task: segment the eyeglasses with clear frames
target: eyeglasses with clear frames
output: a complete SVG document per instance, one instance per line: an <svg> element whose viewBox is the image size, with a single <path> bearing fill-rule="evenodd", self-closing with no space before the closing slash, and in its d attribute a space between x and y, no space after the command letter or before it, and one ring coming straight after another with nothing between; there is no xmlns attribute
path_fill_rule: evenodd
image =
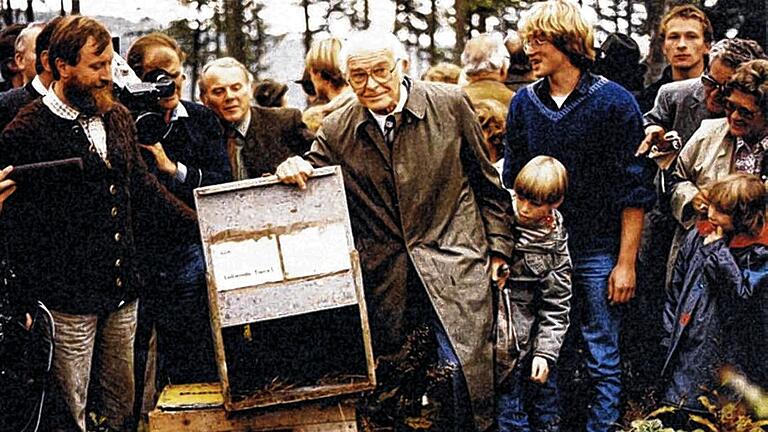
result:
<svg viewBox="0 0 768 432"><path fill-rule="evenodd" d="M369 77L375 79L373 80L380 84L384 84L392 78L392 75L397 66L399 60L397 60L394 65L390 68L383 65L379 65L369 70L357 69L351 72L347 81L353 89L359 89L365 87L367 84Z"/></svg>
<svg viewBox="0 0 768 432"><path fill-rule="evenodd" d="M549 43L549 40L539 37L535 37L531 39L525 39L523 45L525 50L538 49L542 48L544 46Z"/></svg>

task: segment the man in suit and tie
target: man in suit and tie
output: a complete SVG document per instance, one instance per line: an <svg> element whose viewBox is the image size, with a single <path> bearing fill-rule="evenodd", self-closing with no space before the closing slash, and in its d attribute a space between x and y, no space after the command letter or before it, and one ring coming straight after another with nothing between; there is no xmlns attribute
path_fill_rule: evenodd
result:
<svg viewBox="0 0 768 432"><path fill-rule="evenodd" d="M214 111L227 129L227 149L234 179L239 180L258 177L275 172L276 166L289 157L302 154L308 150L313 138L306 126L302 121L301 112L293 108L268 108L251 105L253 77L243 64L230 57L224 57L210 62L204 66L199 83L200 92L203 103Z"/></svg>

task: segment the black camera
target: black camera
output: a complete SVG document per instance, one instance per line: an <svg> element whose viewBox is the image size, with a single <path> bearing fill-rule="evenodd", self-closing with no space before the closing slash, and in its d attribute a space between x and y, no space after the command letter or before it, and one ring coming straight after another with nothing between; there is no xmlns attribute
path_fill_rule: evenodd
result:
<svg viewBox="0 0 768 432"><path fill-rule="evenodd" d="M154 144L166 136L171 126L165 123L164 112L158 103L160 99L172 96L177 89L174 81L165 70L157 69L147 73L143 81L135 80L123 80L114 86L116 98L130 110L136 123L138 143L143 144Z"/></svg>
<svg viewBox="0 0 768 432"><path fill-rule="evenodd" d="M158 105L159 100L173 95L176 89L174 81L170 78L168 73L160 68L149 72L145 75L144 81L136 83L127 83L123 86L116 85L115 88L117 99L133 113L152 112L160 112L161 110Z"/></svg>

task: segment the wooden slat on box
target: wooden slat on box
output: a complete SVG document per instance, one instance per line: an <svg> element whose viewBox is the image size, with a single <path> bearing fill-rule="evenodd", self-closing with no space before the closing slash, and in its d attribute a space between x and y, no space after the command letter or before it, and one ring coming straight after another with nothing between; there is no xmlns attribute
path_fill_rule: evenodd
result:
<svg viewBox="0 0 768 432"><path fill-rule="evenodd" d="M163 390L156 409L149 413L149 432L251 432L274 431L309 432L357 432L354 406L348 401L331 404L315 403L288 406L277 409L264 409L230 412L224 410L220 384L216 383L202 384L170 385Z"/></svg>

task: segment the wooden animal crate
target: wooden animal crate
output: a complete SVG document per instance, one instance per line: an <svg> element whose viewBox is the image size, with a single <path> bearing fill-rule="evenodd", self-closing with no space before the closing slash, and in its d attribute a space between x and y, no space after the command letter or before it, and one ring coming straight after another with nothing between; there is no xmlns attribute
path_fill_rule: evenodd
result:
<svg viewBox="0 0 768 432"><path fill-rule="evenodd" d="M281 184L274 176L195 189L199 223L206 257L212 328L225 408L229 410L247 409L364 391L375 388L374 365L358 255L354 247L341 171L337 166L317 169L307 183L307 191Z"/></svg>
<svg viewBox="0 0 768 432"><path fill-rule="evenodd" d="M198 384L169 385L162 391L156 408L149 413L149 432L250 432L269 431L292 432L357 432L354 404L350 401L323 403L312 402L284 407L231 412L226 411L223 406L223 398L220 383L202 383Z"/></svg>

